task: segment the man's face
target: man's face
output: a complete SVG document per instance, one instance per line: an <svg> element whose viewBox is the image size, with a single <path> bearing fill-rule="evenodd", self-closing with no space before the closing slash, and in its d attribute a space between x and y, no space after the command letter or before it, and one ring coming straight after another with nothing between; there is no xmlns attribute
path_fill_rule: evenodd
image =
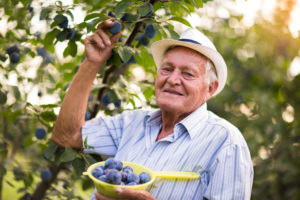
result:
<svg viewBox="0 0 300 200"><path fill-rule="evenodd" d="M167 52L158 71L158 74L155 83L155 89L157 105L160 107L162 111L173 112L179 113L188 114L192 112L199 107L212 96L211 92L206 82L205 73L206 72L205 68L207 59L199 53L195 51L185 47L179 47L179 46L171 49Z"/></svg>

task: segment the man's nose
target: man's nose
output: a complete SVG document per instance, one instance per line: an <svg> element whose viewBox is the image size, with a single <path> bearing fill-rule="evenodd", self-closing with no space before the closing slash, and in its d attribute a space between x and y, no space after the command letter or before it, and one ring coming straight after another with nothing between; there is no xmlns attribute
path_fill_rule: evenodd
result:
<svg viewBox="0 0 300 200"><path fill-rule="evenodd" d="M179 85L181 82L181 74L179 72L175 71L173 71L169 76L167 80L171 85Z"/></svg>

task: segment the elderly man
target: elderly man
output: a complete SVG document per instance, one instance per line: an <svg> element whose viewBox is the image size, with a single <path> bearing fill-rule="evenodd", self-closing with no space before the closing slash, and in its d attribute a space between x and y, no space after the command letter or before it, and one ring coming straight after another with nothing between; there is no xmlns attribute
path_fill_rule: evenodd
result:
<svg viewBox="0 0 300 200"><path fill-rule="evenodd" d="M201 179L184 181L176 180L158 180L146 191L138 191L119 188L115 191L126 199L158 199L162 200L203 199L237 199L235 200L250 199L253 176L253 168L248 147L242 135L236 127L207 110L206 101L221 91L225 85L227 74L226 64L211 41L200 32L194 29L189 29L181 35L180 40L163 40L153 43L151 48L158 70L155 86L156 101L159 109L152 111L141 110L127 111L114 117L96 118L85 123L84 116L90 91L97 72L110 56L113 47L122 33L108 37L108 29L113 26L113 18L100 23L96 32L85 40L86 57L75 77L65 97L53 131L52 140L62 146L70 146L78 149L82 148L82 141L87 138L88 145L94 146L94 149L83 149L88 153L96 153L121 160L139 163L153 170L162 171L194 171L200 174ZM110 199L95 191L92 198L101 199Z"/></svg>

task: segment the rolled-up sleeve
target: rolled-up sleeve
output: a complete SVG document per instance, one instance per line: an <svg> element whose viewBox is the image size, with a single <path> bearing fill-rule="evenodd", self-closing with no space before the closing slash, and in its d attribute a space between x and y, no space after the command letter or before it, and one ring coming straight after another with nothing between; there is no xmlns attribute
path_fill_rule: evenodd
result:
<svg viewBox="0 0 300 200"><path fill-rule="evenodd" d="M121 131L119 131L120 127L117 123L113 122L113 120L109 118L104 120L101 118L96 118L91 120L90 120L85 123L82 128L82 139L84 148L83 149L85 153L94 153L103 155L108 156L113 156L116 154L118 146L118 141L121 136ZM93 147L91 148L86 148L84 144L85 142L86 141L87 141L87 145Z"/></svg>
<svg viewBox="0 0 300 200"><path fill-rule="evenodd" d="M219 152L210 169L210 178L208 186L206 191L204 195L205 198L212 200L218 199L219 200L249 200L251 195L251 191L253 180L253 166L248 147L232 144L224 148Z"/></svg>

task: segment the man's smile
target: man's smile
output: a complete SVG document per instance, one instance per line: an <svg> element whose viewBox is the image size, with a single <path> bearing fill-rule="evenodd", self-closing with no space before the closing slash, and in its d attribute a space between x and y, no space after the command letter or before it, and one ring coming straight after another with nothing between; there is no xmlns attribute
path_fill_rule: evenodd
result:
<svg viewBox="0 0 300 200"><path fill-rule="evenodd" d="M172 89L166 89L162 91L165 93L167 93L173 95L183 96L184 95L180 92L176 90Z"/></svg>

